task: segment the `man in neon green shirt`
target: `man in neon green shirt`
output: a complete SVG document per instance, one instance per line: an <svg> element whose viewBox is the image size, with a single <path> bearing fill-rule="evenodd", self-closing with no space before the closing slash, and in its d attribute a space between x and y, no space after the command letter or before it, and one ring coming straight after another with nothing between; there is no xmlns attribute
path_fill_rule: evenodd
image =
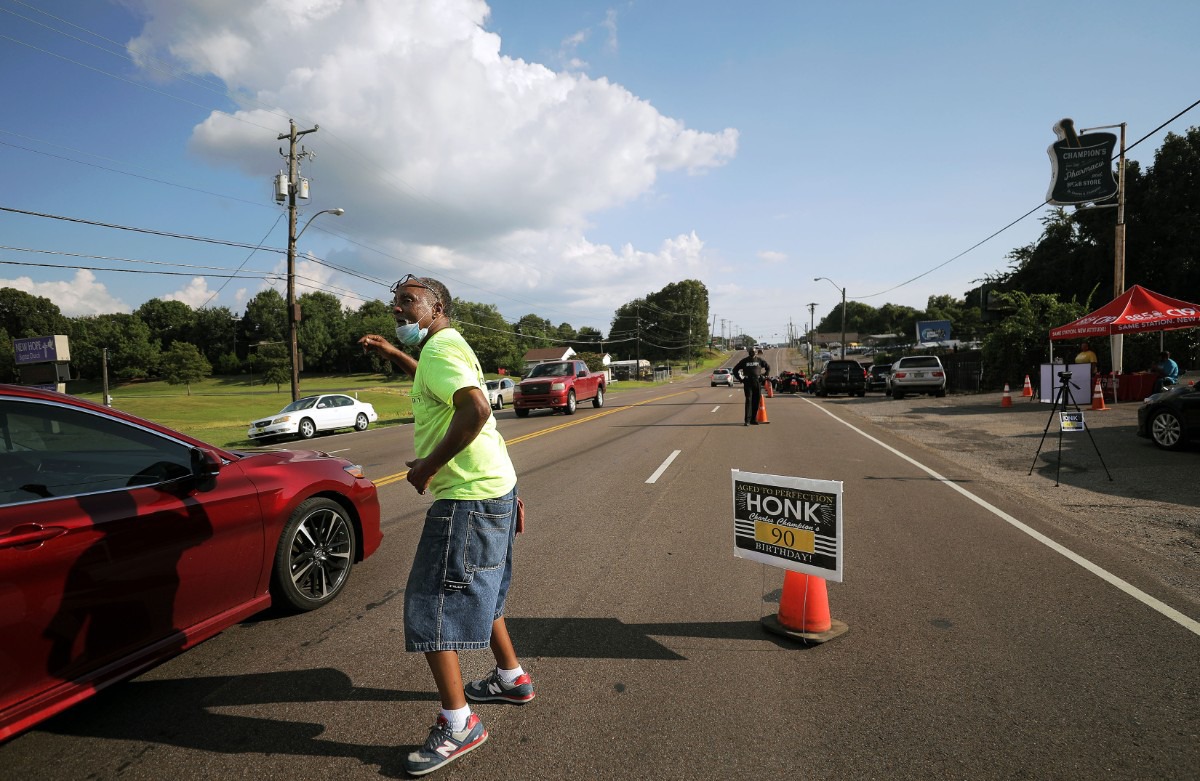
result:
<svg viewBox="0 0 1200 781"><path fill-rule="evenodd" d="M437 685L442 709L424 745L407 756L404 768L413 775L427 774L484 743L489 735L477 716L471 713L467 700L524 703L534 698L533 683L518 661L503 616L512 569L512 550L518 512L515 472L491 412L481 368L475 353L450 322L452 300L446 287L435 279L405 276L392 288L396 335L403 345L420 349L418 361L381 336L370 333L359 340L364 349L384 357L413 377L412 397L416 459L408 462L407 480L421 495L432 490L435 500L428 511L406 588L404 618L406 650L424 653ZM458 651L491 648L497 667L484 679L463 685Z"/></svg>

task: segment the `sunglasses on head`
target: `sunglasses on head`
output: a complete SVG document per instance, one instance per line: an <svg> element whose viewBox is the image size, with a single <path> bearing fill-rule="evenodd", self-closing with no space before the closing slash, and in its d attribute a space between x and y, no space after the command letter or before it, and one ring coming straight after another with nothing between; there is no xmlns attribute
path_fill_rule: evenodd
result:
<svg viewBox="0 0 1200 781"><path fill-rule="evenodd" d="M394 296L401 287L408 286L416 286L428 290L432 289L421 282L419 278L410 273L404 276L391 287L390 291Z"/></svg>

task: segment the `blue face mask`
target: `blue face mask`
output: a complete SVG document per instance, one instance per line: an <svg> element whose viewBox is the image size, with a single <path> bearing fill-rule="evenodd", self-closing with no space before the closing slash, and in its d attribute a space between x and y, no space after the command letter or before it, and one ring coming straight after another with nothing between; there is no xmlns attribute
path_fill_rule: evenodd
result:
<svg viewBox="0 0 1200 781"><path fill-rule="evenodd" d="M408 323L396 327L395 332L398 340L405 346L415 346L421 343L426 337L428 333L428 328L419 327L419 321L414 323Z"/></svg>

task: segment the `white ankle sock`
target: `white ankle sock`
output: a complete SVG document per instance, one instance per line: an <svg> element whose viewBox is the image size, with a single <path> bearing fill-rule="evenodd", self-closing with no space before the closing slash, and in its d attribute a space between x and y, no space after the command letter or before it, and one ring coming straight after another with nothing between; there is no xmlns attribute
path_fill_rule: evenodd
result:
<svg viewBox="0 0 1200 781"><path fill-rule="evenodd" d="M497 667L497 672L500 678L506 683L511 683L524 674L523 666L518 665L518 667L510 670Z"/></svg>
<svg viewBox="0 0 1200 781"><path fill-rule="evenodd" d="M448 722L452 730L457 732L464 730L471 713L470 705L466 705L459 709L449 710L444 708L440 709L440 713Z"/></svg>

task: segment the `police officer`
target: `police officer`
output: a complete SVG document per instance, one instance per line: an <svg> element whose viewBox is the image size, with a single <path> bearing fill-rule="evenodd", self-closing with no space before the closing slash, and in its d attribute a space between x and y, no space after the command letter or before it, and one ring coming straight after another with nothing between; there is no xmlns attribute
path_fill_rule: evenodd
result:
<svg viewBox="0 0 1200 781"><path fill-rule="evenodd" d="M766 361L761 357L761 350L757 350L752 346L747 346L747 355L736 364L732 371L734 378L741 382L745 398L745 414L744 425L758 425L757 412L761 404L763 379L769 375L770 368Z"/></svg>

